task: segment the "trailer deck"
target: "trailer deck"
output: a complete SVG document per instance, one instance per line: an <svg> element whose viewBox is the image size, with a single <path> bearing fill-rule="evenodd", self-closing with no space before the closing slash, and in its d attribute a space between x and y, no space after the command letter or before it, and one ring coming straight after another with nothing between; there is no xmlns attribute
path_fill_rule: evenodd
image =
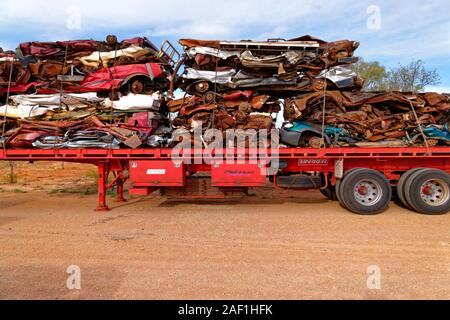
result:
<svg viewBox="0 0 450 320"><path fill-rule="evenodd" d="M130 194L145 196L157 190L166 188L183 190L190 178L197 173L206 173L206 178L211 180L212 186L224 191L239 188L252 188L265 185L268 177L277 189L281 186L277 184L277 175L288 176L314 173L323 177L323 183L316 188L331 191L339 188L339 184L348 173L359 168L376 171L382 174L392 187L396 187L404 173L421 167L450 174L450 148L444 147L426 148L421 147L392 148L323 148L319 149L285 148L264 151L249 149L227 149L216 151L213 155L205 153L203 149L192 149L189 155L181 156L182 161L173 161L173 149L55 149L48 150L36 149L0 149L0 161L59 161L92 164L98 166L98 211L109 210L106 200L107 191L113 188L117 189L117 200L124 201L124 184L129 179L131 183ZM265 167L270 168L272 159L279 159L279 168L276 174L267 172L267 178L261 170ZM373 185L369 183L358 187L364 191ZM449 187L444 182L446 197L450 197ZM338 192L337 198L346 206L352 206L341 199Z"/></svg>

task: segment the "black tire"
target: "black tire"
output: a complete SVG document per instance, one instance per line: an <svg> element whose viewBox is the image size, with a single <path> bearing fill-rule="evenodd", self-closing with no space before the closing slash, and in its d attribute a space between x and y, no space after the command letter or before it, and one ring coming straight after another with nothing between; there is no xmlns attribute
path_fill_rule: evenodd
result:
<svg viewBox="0 0 450 320"><path fill-rule="evenodd" d="M322 194L328 199L332 201L337 201L336 188L332 186L329 186L325 189L319 189Z"/></svg>
<svg viewBox="0 0 450 320"><path fill-rule="evenodd" d="M355 168L345 172L345 173L343 178L338 180L337 179L335 190L336 188L336 195L337 201L339 201L341 205L342 206L347 209L347 208L344 202L343 203L342 192L341 187L342 183L346 176L358 170L365 170L362 168Z"/></svg>
<svg viewBox="0 0 450 320"><path fill-rule="evenodd" d="M413 173L405 184L405 194L407 202L411 205L412 209L420 213L430 215L440 215L448 213L450 210L450 175L443 171L434 169L423 169ZM430 188L431 195L425 194L425 188Z"/></svg>
<svg viewBox="0 0 450 320"><path fill-rule="evenodd" d="M348 173L345 177L340 187L343 205L349 210L357 214L366 215L375 215L384 212L388 207L392 197L392 188L387 178L379 172L374 170L361 168ZM359 183L365 192L365 194L359 193L357 194L356 189Z"/></svg>
<svg viewBox="0 0 450 320"><path fill-rule="evenodd" d="M411 176L413 174L420 170L424 169L422 168L414 168L404 173L399 180L397 186L397 194L400 201L403 205L405 207L409 209L412 209L411 205L407 202L405 191L405 185L408 180Z"/></svg>
<svg viewBox="0 0 450 320"><path fill-rule="evenodd" d="M151 80L145 77L141 76L136 76L127 81L127 83L123 84L122 83L121 90L120 90L122 94L127 95L131 93L134 94L144 94L147 90L149 88L154 84Z"/></svg>
<svg viewBox="0 0 450 320"><path fill-rule="evenodd" d="M341 205L343 205L342 200L342 198L340 192L340 187L342 180L343 179L340 179L336 181L336 185L335 188L337 201L339 201Z"/></svg>

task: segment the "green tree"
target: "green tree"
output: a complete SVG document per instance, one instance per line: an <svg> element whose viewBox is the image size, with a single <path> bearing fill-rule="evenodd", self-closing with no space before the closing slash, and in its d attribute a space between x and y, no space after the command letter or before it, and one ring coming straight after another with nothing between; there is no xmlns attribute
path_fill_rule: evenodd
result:
<svg viewBox="0 0 450 320"><path fill-rule="evenodd" d="M365 80L363 90L368 91L378 91L383 90L385 86L385 82L388 75L386 68L377 61L369 62L364 61L361 57L358 62L351 67L353 71L357 73L359 77L363 78Z"/></svg>
<svg viewBox="0 0 450 320"><path fill-rule="evenodd" d="M439 84L440 77L435 68L430 70L425 67L425 63L421 60L414 60L405 65L400 64L395 68L391 68L389 71L377 61L367 62L360 58L360 61L352 66L352 68L359 76L365 80L363 90L368 91L391 91L414 92L419 92L424 90L426 86Z"/></svg>
<svg viewBox="0 0 450 320"><path fill-rule="evenodd" d="M393 68L388 72L387 79L385 83L385 89L391 91L414 92L419 92L424 90L426 86L439 84L440 77L436 69L427 70L424 63L421 59L412 61L406 65L399 64L398 68Z"/></svg>

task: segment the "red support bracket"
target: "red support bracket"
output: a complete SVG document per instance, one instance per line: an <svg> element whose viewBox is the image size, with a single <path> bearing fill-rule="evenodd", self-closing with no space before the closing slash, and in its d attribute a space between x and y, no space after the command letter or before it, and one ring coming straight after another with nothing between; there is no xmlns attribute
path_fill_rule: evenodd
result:
<svg viewBox="0 0 450 320"><path fill-rule="evenodd" d="M98 164L98 206L95 211L104 212L104 211L108 211L110 210L106 202L107 184L109 173L109 161L100 161Z"/></svg>
<svg viewBox="0 0 450 320"><path fill-rule="evenodd" d="M112 183L109 185L108 189L109 189L115 186L117 187L117 193L115 201L118 202L127 202L127 201L124 197L124 184L127 180L123 174L123 170L117 170L119 171L114 171L113 173L115 177Z"/></svg>

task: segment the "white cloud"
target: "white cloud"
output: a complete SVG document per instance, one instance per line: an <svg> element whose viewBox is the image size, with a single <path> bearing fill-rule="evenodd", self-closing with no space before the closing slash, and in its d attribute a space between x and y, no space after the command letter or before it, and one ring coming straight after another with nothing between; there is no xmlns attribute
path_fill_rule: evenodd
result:
<svg viewBox="0 0 450 320"><path fill-rule="evenodd" d="M284 25L289 26L289 29L301 29L302 22L322 13L336 12L342 0L329 3L325 6L316 4L313 0L290 1L284 0L276 2L269 0L252 0L248 1L232 0L227 1L209 0L187 1L182 0L162 1L128 0L124 2L98 1L79 0L75 1L53 0L36 2L32 0L3 0L0 15L0 28L4 30L27 31L44 35L51 36L55 30L59 33L64 33L68 16L67 9L73 6L79 7L81 14L81 29L78 33L87 33L99 30L113 30L132 29L151 30L154 34L164 36L174 36L187 35L212 37L233 36L238 36L261 29L263 34ZM72 31L67 33L77 33L77 31Z"/></svg>
<svg viewBox="0 0 450 320"><path fill-rule="evenodd" d="M288 38L305 34L311 34L329 40L348 38L360 41L361 46L357 54L371 60L379 60L393 64L419 58L430 60L450 62L450 23L448 16L450 5L447 0L400 0L396 1L380 0L338 0L334 1L316 0L245 0L168 0L164 1L128 0L124 2L97 0L50 0L46 1L24 0L2 0L0 15L0 44L15 46L14 40L56 40L95 37L112 33L126 35L145 35L173 38L192 37L214 39L251 39L260 40L272 37ZM367 8L371 5L378 5L381 11L381 30L371 30L367 28ZM70 30L65 27L68 17L67 9L73 6L79 6L81 13L81 30Z"/></svg>
<svg viewBox="0 0 450 320"><path fill-rule="evenodd" d="M427 86L425 89L425 91L429 92L446 93L450 93L450 86Z"/></svg>
<svg viewBox="0 0 450 320"><path fill-rule="evenodd" d="M4 50L9 50L15 47L15 44L10 43L8 42L0 41L0 48L2 48Z"/></svg>

